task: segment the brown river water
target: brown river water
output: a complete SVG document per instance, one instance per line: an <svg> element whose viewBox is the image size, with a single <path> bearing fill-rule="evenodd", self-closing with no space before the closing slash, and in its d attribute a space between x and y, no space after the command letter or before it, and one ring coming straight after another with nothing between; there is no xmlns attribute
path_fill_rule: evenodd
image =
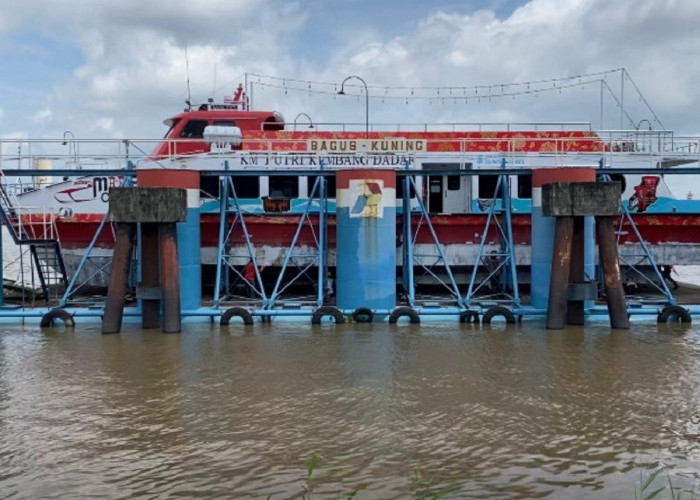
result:
<svg viewBox="0 0 700 500"><path fill-rule="evenodd" d="M229 327L185 324L183 335L168 335L127 325L121 335L100 336L99 325L79 326L73 331L42 332L35 326L0 326L0 498L109 498L298 498L309 489L308 498L345 498L357 489L356 498L430 498L442 492L445 498L636 498L643 480L664 465L669 469L655 480L660 486L693 492L686 498L700 498L700 328L633 323L631 331L611 331L605 323L549 333L538 320L516 327L459 325L453 322L415 325L333 325L281 324ZM307 480L307 464L314 453L321 458Z"/></svg>

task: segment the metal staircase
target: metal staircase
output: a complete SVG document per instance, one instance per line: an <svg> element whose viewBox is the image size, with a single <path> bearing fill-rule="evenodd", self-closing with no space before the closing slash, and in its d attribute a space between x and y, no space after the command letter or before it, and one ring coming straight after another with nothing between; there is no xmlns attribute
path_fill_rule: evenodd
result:
<svg viewBox="0 0 700 500"><path fill-rule="evenodd" d="M41 237L29 234L19 220L14 206L4 186L0 184L0 219L7 228L15 244L22 246L28 246L45 300L49 304L51 296L51 291L67 286L67 279L65 265L61 253L60 245L57 239L47 237L46 227L42 232Z"/></svg>

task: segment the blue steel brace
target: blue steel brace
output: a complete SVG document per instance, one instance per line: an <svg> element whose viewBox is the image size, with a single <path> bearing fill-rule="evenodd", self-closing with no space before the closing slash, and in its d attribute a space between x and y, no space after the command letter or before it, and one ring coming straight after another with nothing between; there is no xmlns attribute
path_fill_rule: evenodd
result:
<svg viewBox="0 0 700 500"><path fill-rule="evenodd" d="M499 176L488 213L487 219L483 230L468 289L464 302L468 308L477 291L488 282L508 263L507 276L502 285L507 285L509 280L513 290L512 304L515 308L520 306L517 278L517 271L512 233L510 185L508 174L504 173ZM476 277L480 263L487 258L484 251L488 233L492 219L501 235L501 253L490 254L488 257L504 258L495 269L489 270L489 275L475 288ZM496 217L496 213L503 213L505 229L501 227ZM506 170L506 159L502 158L501 169Z"/></svg>
<svg viewBox="0 0 700 500"><path fill-rule="evenodd" d="M318 253L314 254L298 255L293 255L294 249L300 236L302 228L307 220L310 224L309 213L313 203L315 193L320 193L323 175L318 175L311 192L308 196L308 199L291 243L287 251L275 285L266 304L267 308L273 308L276 301L283 291L308 270L314 263L320 266L321 260L320 253L325 253L325 249L322 249L320 239L323 238L327 241L323 229L319 229L322 234L319 239L315 237ZM285 272L289 264L293 257L310 258L315 259L311 262L306 264L300 272L294 277L282 288L282 281ZM326 220L325 215L319 214L319 221ZM322 297L323 291L319 289L317 297ZM320 287L323 284L320 281L316 284ZM319 198L319 202L326 202ZM320 206L322 213L324 207Z"/></svg>
<svg viewBox="0 0 700 500"><path fill-rule="evenodd" d="M327 205L326 201L327 191L327 181L324 175L319 175L318 179L319 199L319 259L318 272L317 295L317 306L322 306L326 292L327 282L327 226L326 222L327 218ZM320 162L320 172L324 172L325 163L322 159Z"/></svg>
<svg viewBox="0 0 700 500"><path fill-rule="evenodd" d="M505 223L506 227L506 240L501 243L501 252L508 255L510 267L510 275L513 291L513 307L520 307L520 302L517 278L517 270L515 252L513 241L512 224L512 210L511 195L510 191L511 187L511 182L509 176L505 174L501 176L505 179L506 186L503 192L503 199ZM503 157L501 166L504 171L506 168L506 159Z"/></svg>
<svg viewBox="0 0 700 500"><path fill-rule="evenodd" d="M413 265L415 257L424 257L428 256L415 254L413 247L415 239L412 233L412 213L410 203L410 188L413 187L419 207L421 217L425 222L438 253L438 262L442 261L450 283L449 287L430 270L423 266L424 269L449 290L459 305L463 304L459 289L450 267L419 192L412 175L404 175L403 212L403 225L402 229L403 241L403 268L404 284L408 280L407 298L410 305L415 306L415 283ZM405 160L406 170L410 168L409 161ZM417 229L415 237L417 237L419 229Z"/></svg>
<svg viewBox="0 0 700 500"><path fill-rule="evenodd" d="M622 262L626 256L642 257L642 259L635 264L625 262L628 266L636 271L643 277L653 286L662 291L669 305L675 305L677 301L666 284L665 280L660 272L653 256L651 252L633 220L630 211L623 201L621 201L621 208L622 214L618 229L618 249L619 247L619 237L621 233L621 228L623 220L627 220L642 248L642 254L629 255L619 254L619 258ZM649 261L654 274L660 282L660 286L648 279L644 273L637 270L635 267L646 259ZM604 173L599 175L600 181L611 181L610 174ZM604 160L600 159L600 167L604 168Z"/></svg>
<svg viewBox="0 0 700 500"><path fill-rule="evenodd" d="M414 274L413 269L413 246L411 230L411 216L412 218L410 193L411 181L410 175L405 175L402 180L403 184L403 192L402 205L403 209L402 220L403 221L402 228L403 250L402 255L402 272L404 287L407 297L408 303L413 307L415 303ZM410 169L410 165L407 159L405 162L406 171Z"/></svg>
<svg viewBox="0 0 700 500"><path fill-rule="evenodd" d="M64 307L68 304L69 299L77 290L110 264L110 261L104 264L75 288L74 287L78 277L90 259L90 255L103 229L109 220L109 209L105 213L81 259L63 295L59 301L59 307ZM122 183L122 187L131 187L133 184L133 176L127 176ZM134 164L129 160L127 163L127 170L134 170ZM138 264L140 267L140 258Z"/></svg>
<svg viewBox="0 0 700 500"><path fill-rule="evenodd" d="M259 268L255 256L255 251L250 238L237 194L231 177L227 176L221 183L220 202L220 215L219 238L217 256L217 274L215 291L215 295L213 301L213 307L217 308L220 304L220 278L224 262L226 265L226 273L230 267L229 259L231 255L224 253L229 237L234 231L236 224L240 222L241 227L245 242L247 253L247 257L252 260L257 283L259 290L254 290L261 296L263 304L266 304L268 300L263 284ZM234 206L232 211L235 215L234 221L228 231L225 230L228 220L229 189ZM226 171L230 170L227 159L224 163ZM225 283L227 289L229 284Z"/></svg>
<svg viewBox="0 0 700 500"><path fill-rule="evenodd" d="M226 213L226 209L228 205L228 199L227 178L222 176L219 180L219 232L217 254L217 263L214 294L212 304L213 308L218 308L220 304L220 298L221 280L223 271L222 266L224 247L225 243L224 238L227 219ZM228 163L226 160L224 168L228 169ZM226 281L228 287L228 278Z"/></svg>

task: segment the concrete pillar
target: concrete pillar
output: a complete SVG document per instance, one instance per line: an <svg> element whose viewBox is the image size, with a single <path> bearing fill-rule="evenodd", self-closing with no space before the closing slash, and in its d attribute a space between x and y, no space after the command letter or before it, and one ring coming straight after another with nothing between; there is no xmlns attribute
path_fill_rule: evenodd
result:
<svg viewBox="0 0 700 500"><path fill-rule="evenodd" d="M541 168L533 170L532 177L532 184L533 190L532 199L531 234L531 305L536 308L543 309L547 307L548 301L555 222L553 218L544 216L542 210L542 187L547 184L558 182L596 182L596 168L577 168L561 167L559 168ZM591 241L587 247L586 261L590 258L590 266L593 267L593 234L591 230L586 232Z"/></svg>
<svg viewBox="0 0 700 500"><path fill-rule="evenodd" d="M336 210L336 304L341 309L356 309L360 307L368 307L372 309L393 309L396 305L396 173L392 170L341 170L336 175L337 197Z"/></svg>
<svg viewBox="0 0 700 500"><path fill-rule="evenodd" d="M149 169L138 170L137 177L138 187L182 188L186 190L187 198L187 211L185 221L177 223L177 238L179 271L181 286L180 302L183 309L188 310L198 309L201 305L202 300L201 289L201 253L200 198L200 172L195 170Z"/></svg>

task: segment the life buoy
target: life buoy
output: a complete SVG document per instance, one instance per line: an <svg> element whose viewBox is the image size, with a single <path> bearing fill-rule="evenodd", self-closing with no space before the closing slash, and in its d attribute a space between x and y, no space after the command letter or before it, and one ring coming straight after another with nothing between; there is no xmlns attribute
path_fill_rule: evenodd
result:
<svg viewBox="0 0 700 500"><path fill-rule="evenodd" d="M401 306L394 309L391 313L388 320L390 324L396 324L399 318L404 317L408 317L411 324L420 324L420 318L417 312L413 309L405 306Z"/></svg>
<svg viewBox="0 0 700 500"><path fill-rule="evenodd" d="M497 316L502 316L507 324L515 324L516 320L514 315L508 308L501 306L493 306L487 310L484 314L482 318L482 324L490 324L492 319Z"/></svg>
<svg viewBox="0 0 700 500"><path fill-rule="evenodd" d="M229 325L230 321L233 317L240 317L245 325L251 325L254 323L253 318L251 314L247 309L240 307L233 307L226 310L222 315L220 321L220 325L223 326Z"/></svg>
<svg viewBox="0 0 700 500"><path fill-rule="evenodd" d="M311 324L321 324L321 321L324 316L331 316L336 324L341 324L345 322L345 318L341 311L337 308L332 306L322 306L315 310L312 315L311 320Z"/></svg>
<svg viewBox="0 0 700 500"><path fill-rule="evenodd" d="M657 319L657 323L665 323L669 322L684 323L691 323L692 319L689 311L681 306L674 305L670 305L663 308L658 314Z"/></svg>
<svg viewBox="0 0 700 500"><path fill-rule="evenodd" d="M56 308L51 310L42 316L40 323L41 328L45 328L57 325L56 324L56 320L60 320L64 323L65 327L69 327L71 328L75 326L75 321L73 316L69 312L64 309Z"/></svg>
<svg viewBox="0 0 700 500"><path fill-rule="evenodd" d="M479 323L479 315L477 311L473 310L466 310L460 312L460 323Z"/></svg>
<svg viewBox="0 0 700 500"><path fill-rule="evenodd" d="M372 323L374 314L370 308L364 307L359 307L353 311L352 316L353 321L357 323Z"/></svg>

